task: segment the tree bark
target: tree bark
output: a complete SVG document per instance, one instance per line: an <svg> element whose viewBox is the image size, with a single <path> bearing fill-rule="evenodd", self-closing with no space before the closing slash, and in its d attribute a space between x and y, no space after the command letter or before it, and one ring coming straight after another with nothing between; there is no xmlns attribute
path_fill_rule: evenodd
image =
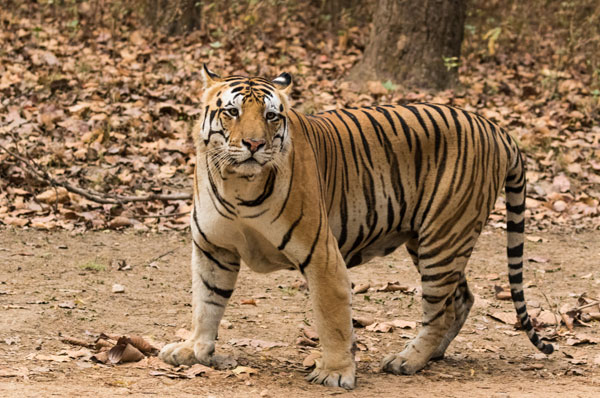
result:
<svg viewBox="0 0 600 398"><path fill-rule="evenodd" d="M154 29L160 30L170 35L187 33L193 30L201 28L201 6L202 2L198 0L144 0L144 13L150 27Z"/></svg>
<svg viewBox="0 0 600 398"><path fill-rule="evenodd" d="M373 27L371 31L370 38L362 59L351 72L351 78L356 81L377 80L384 81L389 80L407 87L438 89L445 89L455 84L457 80L457 64L460 54L466 11L466 0L379 0L373 19Z"/></svg>

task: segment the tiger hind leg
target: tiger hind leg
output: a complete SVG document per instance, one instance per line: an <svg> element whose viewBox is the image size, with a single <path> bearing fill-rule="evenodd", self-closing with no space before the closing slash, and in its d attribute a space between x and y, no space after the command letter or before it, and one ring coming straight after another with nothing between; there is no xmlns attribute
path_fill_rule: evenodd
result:
<svg viewBox="0 0 600 398"><path fill-rule="evenodd" d="M452 341L458 334L462 328L474 303L474 297L469 288L464 273L458 285L454 295L454 305L455 319L453 323L437 349L433 354L431 358L433 360L443 359L446 349Z"/></svg>
<svg viewBox="0 0 600 398"><path fill-rule="evenodd" d="M401 353L387 355L382 362L382 370L396 374L413 374L424 367L428 361L441 351L443 352L461 328L468 313L464 305L455 305L455 300L459 285L465 277L463 272L469 256L461 255L440 259L438 255L427 259L421 256L422 250L419 250L418 267L421 274L422 287L423 327L415 339L411 341ZM470 302L468 293L465 301Z"/></svg>

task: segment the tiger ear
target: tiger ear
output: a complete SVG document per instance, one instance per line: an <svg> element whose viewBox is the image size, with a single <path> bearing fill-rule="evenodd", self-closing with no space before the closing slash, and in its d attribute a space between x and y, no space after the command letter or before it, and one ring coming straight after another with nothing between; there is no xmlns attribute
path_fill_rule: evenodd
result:
<svg viewBox="0 0 600 398"><path fill-rule="evenodd" d="M204 85L204 89L206 89L210 87L214 84L218 82L222 81L221 77L216 74L210 70L208 68L206 64L203 64L202 71L201 69L201 74Z"/></svg>
<svg viewBox="0 0 600 398"><path fill-rule="evenodd" d="M292 77L289 73L285 72L284 72L279 75L279 76L272 80L272 82L275 86L278 89L287 95L290 91L292 86Z"/></svg>

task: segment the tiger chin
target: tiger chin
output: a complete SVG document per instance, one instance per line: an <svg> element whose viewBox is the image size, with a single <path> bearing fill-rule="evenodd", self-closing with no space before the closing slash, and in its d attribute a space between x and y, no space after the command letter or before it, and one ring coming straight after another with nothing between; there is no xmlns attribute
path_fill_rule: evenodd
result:
<svg viewBox="0 0 600 398"><path fill-rule="evenodd" d="M192 335L187 341L165 345L159 357L172 364L214 364L215 340L226 305L233 292L242 260L254 271L267 272L294 267L307 279L323 356L307 379L312 382L349 389L355 388L355 365L352 352L351 288L346 269L390 253L404 244L422 280L422 327L417 336L399 353L388 353L382 360L382 370L396 374L414 374L434 359L442 358L446 349L463 326L474 300L465 276L465 268L476 241L503 187L506 191L508 275L517 314L531 342L544 353L552 353L553 345L543 343L533 328L526 309L523 288L523 243L525 200L525 172L523 159L514 140L500 127L478 115L448 106L431 104L387 105L337 110L303 116L290 107L291 76L285 72L273 80L240 76L220 77L204 66L201 72L204 83L201 118L193 130L197 156L194 178L194 204L191 216L192 246Z"/></svg>

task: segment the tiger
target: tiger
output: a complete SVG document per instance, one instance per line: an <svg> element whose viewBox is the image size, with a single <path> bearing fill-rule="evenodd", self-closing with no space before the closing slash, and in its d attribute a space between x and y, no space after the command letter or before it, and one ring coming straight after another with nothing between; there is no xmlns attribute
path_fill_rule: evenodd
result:
<svg viewBox="0 0 600 398"><path fill-rule="evenodd" d="M541 341L527 313L523 289L523 262L526 180L524 159L514 139L498 125L474 113L451 106L428 103L372 106L332 110L310 115L297 112L290 105L292 77L286 72L273 79L235 75L222 78L204 65L200 72L203 82L199 119L193 129L196 159L193 208L190 221L192 236L192 334L187 340L166 345L158 355L172 365L214 364L218 327L235 286L242 260L251 270L262 273L291 268L300 271L307 283L323 355L307 378L309 382L351 389L356 385L351 308L352 293L347 269L388 254L404 244L420 276L422 288L422 328L400 353L389 353L380 361L383 372L410 375L424 368L430 360L440 359L465 322L474 301L465 276L466 263L503 187L506 194L508 278L517 316L530 341L545 354L553 353L553 346Z"/></svg>

